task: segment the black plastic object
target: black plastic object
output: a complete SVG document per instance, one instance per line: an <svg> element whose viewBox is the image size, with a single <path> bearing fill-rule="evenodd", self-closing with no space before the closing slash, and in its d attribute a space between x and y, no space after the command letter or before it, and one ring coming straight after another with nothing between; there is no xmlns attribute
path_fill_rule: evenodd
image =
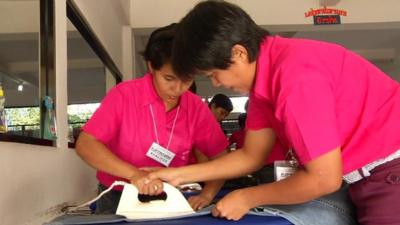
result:
<svg viewBox="0 0 400 225"><path fill-rule="evenodd" d="M138 199L139 201L144 203L157 200L164 200L164 202L167 198L167 194L164 192L160 193L162 194L156 195L152 195L138 194Z"/></svg>

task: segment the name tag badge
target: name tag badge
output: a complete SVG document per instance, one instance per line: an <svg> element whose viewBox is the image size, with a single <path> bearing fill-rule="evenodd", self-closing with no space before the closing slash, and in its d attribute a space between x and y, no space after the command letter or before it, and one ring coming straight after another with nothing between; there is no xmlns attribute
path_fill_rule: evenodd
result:
<svg viewBox="0 0 400 225"><path fill-rule="evenodd" d="M284 179L290 176L296 172L297 170L297 162L295 161L291 161L285 160L287 161L275 161L274 164L274 169L275 181L283 180Z"/></svg>
<svg viewBox="0 0 400 225"><path fill-rule="evenodd" d="M175 156L175 153L172 152L156 143L153 142L153 143L150 147L146 155L147 156L160 163L167 167L168 167Z"/></svg>

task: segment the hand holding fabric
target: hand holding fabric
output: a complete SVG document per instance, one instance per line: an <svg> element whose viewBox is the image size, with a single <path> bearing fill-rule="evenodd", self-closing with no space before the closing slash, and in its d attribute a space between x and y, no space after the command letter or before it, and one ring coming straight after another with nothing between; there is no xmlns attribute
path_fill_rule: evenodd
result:
<svg viewBox="0 0 400 225"><path fill-rule="evenodd" d="M195 211L203 209L206 205L207 206L212 202L212 198L209 197L205 195L201 194L198 195L189 197L188 201L190 205Z"/></svg>
<svg viewBox="0 0 400 225"><path fill-rule="evenodd" d="M242 218L249 211L251 207L250 207L245 194L245 191L242 189L231 192L227 195L216 204L212 211L212 215L216 217L226 218L228 220L234 220L236 221Z"/></svg>

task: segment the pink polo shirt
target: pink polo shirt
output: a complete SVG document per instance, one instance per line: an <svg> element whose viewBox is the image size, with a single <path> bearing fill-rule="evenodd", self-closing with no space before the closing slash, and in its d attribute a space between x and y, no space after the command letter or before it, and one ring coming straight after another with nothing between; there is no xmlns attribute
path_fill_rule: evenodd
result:
<svg viewBox="0 0 400 225"><path fill-rule="evenodd" d="M233 132L229 139L229 145L233 145L231 144L236 143L236 149L239 149L243 147L246 131L245 129L240 129L234 132Z"/></svg>
<svg viewBox="0 0 400 225"><path fill-rule="evenodd" d="M170 144L169 150L176 154L170 165L172 167L176 167L183 166L188 164L189 156L193 148L197 148L205 155L209 157L213 157L222 152L228 145L226 138L219 125L208 108L197 95L187 91L181 96L179 104L180 108L178 116L176 107L168 112L165 111L165 107L163 102L156 92L152 80L152 75L146 74L144 77L137 79L120 83L111 90L108 93L97 110L83 128L84 131L92 135L98 140L106 145L115 155L137 167L159 167L163 165L145 155L153 142L157 142L153 121L150 109L150 104L153 110L159 140L161 146L166 147L168 142L175 117L177 117L175 126ZM97 177L102 184L109 187L116 180L121 180L121 179L98 170Z"/></svg>
<svg viewBox="0 0 400 225"><path fill-rule="evenodd" d="M247 129L273 128L285 149L293 148L300 162L304 164L337 147L341 147L344 175L380 158L384 158L400 148L400 88L399 83L393 80L365 59L335 44L309 40L282 38L283 37L267 37L261 45L258 59L255 83L250 95L250 102L247 123Z"/></svg>

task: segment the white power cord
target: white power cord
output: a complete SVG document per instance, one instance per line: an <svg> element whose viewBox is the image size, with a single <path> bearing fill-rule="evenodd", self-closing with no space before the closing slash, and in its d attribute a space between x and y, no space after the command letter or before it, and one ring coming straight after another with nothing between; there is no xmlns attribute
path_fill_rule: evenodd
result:
<svg viewBox="0 0 400 225"><path fill-rule="evenodd" d="M67 213L73 213L78 210L84 207L88 206L99 199L105 194L112 190L115 186L124 186L128 184L130 184L129 183L122 181L114 181L112 185L107 189L100 193L98 196L91 200L77 206L66 206L62 211Z"/></svg>

